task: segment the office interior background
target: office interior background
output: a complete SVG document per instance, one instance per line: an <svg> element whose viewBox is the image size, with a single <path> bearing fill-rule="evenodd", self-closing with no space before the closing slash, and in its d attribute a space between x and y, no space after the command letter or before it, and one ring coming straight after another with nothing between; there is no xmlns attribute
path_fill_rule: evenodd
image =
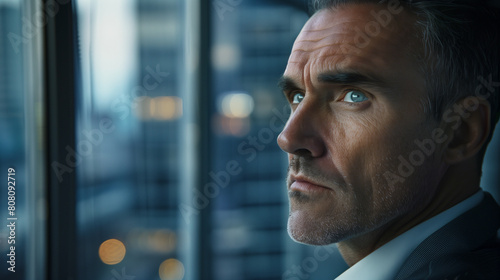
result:
<svg viewBox="0 0 500 280"><path fill-rule="evenodd" d="M211 280L332 279L347 267L334 246L314 247L293 243L286 232L288 205L285 181L287 159L275 141L289 114L288 105L276 85L285 68L293 42L308 17L308 6L305 0L70 0L50 1L0 0L0 176L2 184L0 190L0 274L2 279L112 279ZM486 156L482 186L499 199L499 143L498 130ZM10 240L7 176L15 178L15 231L15 273L9 271Z"/></svg>

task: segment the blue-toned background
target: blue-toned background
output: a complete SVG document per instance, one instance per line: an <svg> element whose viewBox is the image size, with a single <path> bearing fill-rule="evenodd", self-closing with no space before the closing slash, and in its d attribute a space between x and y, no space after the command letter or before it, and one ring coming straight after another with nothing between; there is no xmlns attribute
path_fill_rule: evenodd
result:
<svg viewBox="0 0 500 280"><path fill-rule="evenodd" d="M67 159L56 164L45 161L45 144L56 140L46 136L45 102L51 102L43 96L44 73L41 34L23 37L23 30L34 15L33 1L0 0L0 182L6 182L7 168L13 166L17 171L17 213L21 221L17 231L17 271L14 278L5 263L8 247L6 243L8 233L5 226L0 226L0 276L4 279L46 279L48 257L52 249L47 242L51 224L47 224L48 187L46 177L54 177L63 182L76 174L75 201L72 207L76 214L76 235L67 241L74 245L68 254L77 261L76 279L201 279L232 280L295 279L334 279L346 266L334 246L314 247L297 244L291 241L286 231L288 204L285 182L287 159L276 143L276 138L288 116L288 106L275 84L284 70L294 40L308 17L306 1L215 0L200 6L198 1L164 0L77 0L73 2L75 73L75 95L74 130L65 132L76 137L74 144L61 143L67 151ZM483 184L498 198L498 137L493 140L484 168ZM7 221L7 184L0 188L0 225ZM208 26L199 25L199 7L207 7ZM10 34L18 34L27 41L16 42Z"/></svg>

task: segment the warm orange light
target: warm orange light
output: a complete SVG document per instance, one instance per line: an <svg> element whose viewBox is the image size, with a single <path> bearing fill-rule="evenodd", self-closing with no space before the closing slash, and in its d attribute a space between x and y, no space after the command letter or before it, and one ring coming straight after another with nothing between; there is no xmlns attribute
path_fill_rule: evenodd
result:
<svg viewBox="0 0 500 280"><path fill-rule="evenodd" d="M170 96L160 96L152 98L146 97L142 97L137 99L137 106L135 112L138 117L142 120L150 120L169 121L178 119L183 115L183 110L182 99L178 97Z"/></svg>
<svg viewBox="0 0 500 280"><path fill-rule="evenodd" d="M251 122L249 118L229 118L225 116L220 116L214 120L218 121L216 124L219 132L228 135L232 135L237 137L241 137L247 134L250 130Z"/></svg>
<svg viewBox="0 0 500 280"><path fill-rule="evenodd" d="M163 253L167 253L172 251L175 249L177 242L176 235L174 232L167 230L159 230L157 231L152 233L148 240L149 242L149 246L151 250Z"/></svg>
<svg viewBox="0 0 500 280"><path fill-rule="evenodd" d="M176 259L168 259L163 262L160 266L159 271L159 275L162 280L179 280L183 279L184 275L184 267L182 263L178 260Z"/></svg>
<svg viewBox="0 0 500 280"><path fill-rule="evenodd" d="M178 119L182 114L182 99L175 97L164 96L162 97L158 97L154 99L155 101L156 110L153 115L155 119L162 120L171 120Z"/></svg>
<svg viewBox="0 0 500 280"><path fill-rule="evenodd" d="M116 239L110 239L105 241L100 245L99 250L99 256L102 262L109 265L112 265L120 263L123 259L125 255L126 251L125 245L120 241Z"/></svg>

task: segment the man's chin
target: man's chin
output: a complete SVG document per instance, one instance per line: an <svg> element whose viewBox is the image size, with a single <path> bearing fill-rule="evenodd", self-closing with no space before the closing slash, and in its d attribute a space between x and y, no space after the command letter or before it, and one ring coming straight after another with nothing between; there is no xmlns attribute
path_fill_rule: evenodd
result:
<svg viewBox="0 0 500 280"><path fill-rule="evenodd" d="M322 226L323 223L316 222L312 219L306 219L299 217L295 216L291 214L288 220L288 224L287 228L289 236L296 242L304 244L313 245L327 245L338 242L338 238L335 237L335 233L329 230Z"/></svg>

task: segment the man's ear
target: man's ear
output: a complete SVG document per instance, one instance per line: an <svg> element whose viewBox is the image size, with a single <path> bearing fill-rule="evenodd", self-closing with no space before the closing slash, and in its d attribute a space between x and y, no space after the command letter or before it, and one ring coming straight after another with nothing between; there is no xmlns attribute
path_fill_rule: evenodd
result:
<svg viewBox="0 0 500 280"><path fill-rule="evenodd" d="M457 102L450 110L453 110L453 114L456 114L454 118L456 122L447 124L448 135L452 136L448 140L444 153L444 158L445 162L451 165L461 162L477 155L487 140L490 130L490 120L491 108L489 103L486 99L471 96Z"/></svg>

